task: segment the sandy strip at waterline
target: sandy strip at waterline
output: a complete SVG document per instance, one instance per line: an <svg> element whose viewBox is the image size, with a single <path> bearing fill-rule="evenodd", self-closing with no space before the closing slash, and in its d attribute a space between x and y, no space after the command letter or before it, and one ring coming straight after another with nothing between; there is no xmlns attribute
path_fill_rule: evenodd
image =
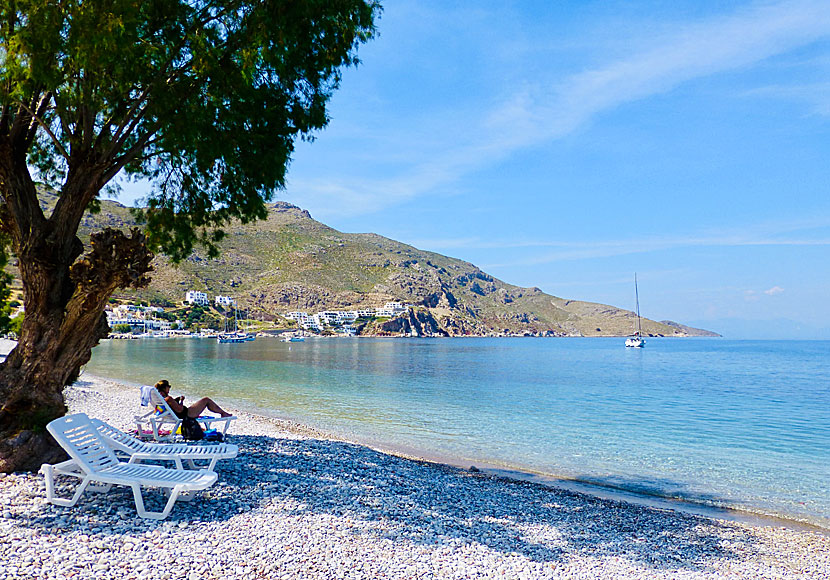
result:
<svg viewBox="0 0 830 580"><path fill-rule="evenodd" d="M753 526L631 504L400 457L336 439L294 423L242 413L233 426L231 441L241 446L239 458L219 464L220 482L189 503L179 502L165 523L138 519L129 489L117 488L105 495L88 493L74 509L46 504L42 475L14 474L0 477L0 578L459 578L830 578L830 536L816 532ZM138 408L136 387L87 376L66 391L70 412L82 411L128 429Z"/></svg>

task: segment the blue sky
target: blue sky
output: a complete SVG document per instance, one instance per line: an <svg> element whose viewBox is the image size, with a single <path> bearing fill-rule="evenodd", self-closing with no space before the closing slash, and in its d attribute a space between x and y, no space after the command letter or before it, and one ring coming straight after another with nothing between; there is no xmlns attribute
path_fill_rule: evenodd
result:
<svg viewBox="0 0 830 580"><path fill-rule="evenodd" d="M375 232L424 249L467 260L508 283L539 287L551 294L634 309L633 276L637 271L643 315L702 326L736 338L830 337L830 2L803 0L776 2L534 2L448 2L388 0L379 24L380 37L360 49L362 65L347 72L330 108L331 123L311 144L299 144L290 169L288 188L277 197L308 209L316 219L345 232ZM142 188L130 184L119 198L129 205Z"/></svg>

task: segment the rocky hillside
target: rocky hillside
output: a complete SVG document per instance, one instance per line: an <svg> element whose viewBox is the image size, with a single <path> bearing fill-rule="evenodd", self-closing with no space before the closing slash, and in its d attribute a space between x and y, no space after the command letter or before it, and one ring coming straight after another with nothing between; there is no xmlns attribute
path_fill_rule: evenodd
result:
<svg viewBox="0 0 830 580"><path fill-rule="evenodd" d="M415 248L378 235L342 233L312 219L307 211L283 202L270 205L267 220L228 228L219 259L209 259L198 250L178 267L157 256L151 287L131 295L143 299L162 297L178 303L189 288L236 297L241 305L269 319L293 310L312 311L378 306L392 300L417 305L418 309L403 319L378 323L364 329L364 333L391 334L414 331L426 335L543 334L552 335L619 336L631 333L635 314L612 306L554 297L536 288L519 288L492 277L470 263ZM128 227L134 223L127 207L114 202L103 201L99 213L86 216L83 227L86 232L104 226ZM679 336L702 336L715 334L666 321L643 320L643 330L652 335ZM49 206L54 200L45 195L44 204Z"/></svg>

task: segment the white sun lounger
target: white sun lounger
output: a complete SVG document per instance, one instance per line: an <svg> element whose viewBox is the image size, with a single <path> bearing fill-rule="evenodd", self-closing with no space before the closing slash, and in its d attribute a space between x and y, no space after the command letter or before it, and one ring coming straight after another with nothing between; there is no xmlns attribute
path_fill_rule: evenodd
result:
<svg viewBox="0 0 830 580"><path fill-rule="evenodd" d="M181 424L181 420L172 410L156 388L150 388L150 404L152 408L147 414L134 416L134 418L138 434L143 433L144 425L148 423L154 439L158 441L171 441ZM226 436L231 421L238 418L234 416L223 417L211 416L201 416L196 418L205 430L210 429L213 423L224 423L221 429L222 435ZM167 427L170 431L166 436L160 432Z"/></svg>
<svg viewBox="0 0 830 580"><path fill-rule="evenodd" d="M56 465L45 464L40 468L46 479L47 500L56 505L71 507L76 504L85 490L93 483L101 484L94 487L94 491L108 492L112 485L125 485L132 489L138 515L144 518L161 520L166 518L182 492L205 489L217 481L217 474L207 470L194 471L168 468L160 466L120 462L87 416L81 412L54 420L47 425L47 430L70 456L70 460ZM146 511L140 486L161 488L170 491L170 496L162 512ZM70 475L82 479L72 498L67 499L56 497L54 487L54 474Z"/></svg>
<svg viewBox="0 0 830 580"><path fill-rule="evenodd" d="M118 453L122 453L130 457L128 463L139 463L144 460L156 460L173 461L177 469L183 469L182 460L187 460L190 467L196 469L194 461L205 460L209 462L206 469L213 472L218 460L234 458L238 453L238 446L226 443L216 444L192 444L158 443L141 441L98 419L92 418L91 423L103 437L105 442Z"/></svg>

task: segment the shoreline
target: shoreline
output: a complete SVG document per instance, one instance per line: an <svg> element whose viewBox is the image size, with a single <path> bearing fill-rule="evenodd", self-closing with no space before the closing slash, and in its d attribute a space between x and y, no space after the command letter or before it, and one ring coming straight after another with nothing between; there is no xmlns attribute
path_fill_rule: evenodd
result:
<svg viewBox="0 0 830 580"><path fill-rule="evenodd" d="M830 528L798 519L726 506L713 505L686 499L645 493L598 483L478 460L466 460L459 457L430 453L421 449L392 444L358 436L352 433L333 431L322 426L306 423L289 416L241 408L236 410L235 415L241 413L264 420L275 420L285 429L294 434L305 435L367 447L371 450L409 460L431 463L439 466L468 471L473 467L482 473L512 481L528 482L556 489L566 490L612 501L620 501L637 505L677 511L688 514L757 526L772 526L820 533L830 536ZM113 385L124 391L133 392L142 385L124 380L82 373L79 382L86 380ZM199 394L178 390L192 399Z"/></svg>
<svg viewBox="0 0 830 580"><path fill-rule="evenodd" d="M334 430L275 412L266 413L258 409L245 408L244 412L261 418L276 419L294 433L312 433L318 437L366 446L373 450L407 459L428 462L468 471L472 467L490 475L518 481L534 482L540 485L587 494L599 498L626 502L644 506L680 511L686 513L758 526L776 526L817 532L830 535L830 525L808 521L785 515L768 513L737 507L699 502L689 499L646 493L587 480L575 479L561 474L540 472L523 466L489 462L485 460L464 458L436 453L414 447L363 437L351 432ZM105 381L126 390L134 389L140 386L125 380L82 373L80 380ZM15 341L0 338L0 356L4 356L16 345ZM200 394L181 391L192 398Z"/></svg>
<svg viewBox="0 0 830 580"><path fill-rule="evenodd" d="M478 472L509 481L526 482L551 488L570 491L612 501L620 501L636 505L676 511L692 515L745 524L758 527L768 526L821 533L830 537L830 528L793 518L726 506L713 505L686 499L645 493L593 482L483 461L469 461L453 456L434 454L415 448L393 445L344 433L333 432L321 427L305 424L286 416L246 412L256 416L283 421L300 429L308 429L324 438L367 447L375 451L409 460L425 462L466 472Z"/></svg>
<svg viewBox="0 0 830 580"><path fill-rule="evenodd" d="M598 483L478 460L466 460L459 457L430 453L421 449L366 438L347 432L333 431L322 426L304 422L289 416L241 408L235 414L241 413L264 420L274 420L291 433L305 435L366 447L372 450L404 459L434 464L438 466L469 472L474 468L481 473L511 481L527 482L556 489L565 490L613 501L620 501L641 506L677 511L688 514L756 526L770 526L821 533L830 536L830 528L798 519L726 506L713 505L686 499L645 493ZM137 390L141 385L124 380L83 373L79 381L103 382L118 386L125 391ZM199 394L178 390L192 399Z"/></svg>
<svg viewBox="0 0 830 580"><path fill-rule="evenodd" d="M641 505L621 498L606 498L487 471L485 465L476 465L481 471L375 449L296 422L228 408L240 417L231 425L229 441L240 446L240 457L218 463L219 482L189 502L178 502L166 522L137 519L130 489L117 488L105 495L87 493L73 509L46 504L43 477L36 474L0 474L0 577L137 579L152 578L516 578L522 580L542 578L698 579L711 578L826 578L830 565L830 537L825 533L779 525L758 525L692 514L669 507ZM65 392L70 412L82 411L127 430L139 409L137 388L126 383L85 374Z"/></svg>
<svg viewBox="0 0 830 580"><path fill-rule="evenodd" d="M648 493L580 479L514 466L435 453L414 447L363 437L348 431L339 431L274 412L270 413L248 408L238 408L245 414L267 420L276 420L288 430L298 434L312 434L317 437L357 445L365 446L374 451L410 460L430 463L467 472L474 468L484 474L512 481L528 482L552 488L571 491L613 501L621 501L637 505L677 511L688 514L757 526L772 526L820 533L830 536L830 518L827 526L795 518L725 505L709 504L688 499ZM87 378L96 381L103 381L121 385L126 390L140 388L139 384L124 380L82 373L81 379ZM191 399L200 395L179 390Z"/></svg>
<svg viewBox="0 0 830 580"><path fill-rule="evenodd" d="M598 483L478 460L466 460L459 457L431 453L417 448L391 444L358 436L350 433L333 431L320 426L304 423L288 416L251 411L244 408L243 413L269 420L276 420L288 425L289 430L296 429L298 433L313 433L322 438L363 446L378 452L410 460L429 463L466 472L478 472L509 481L526 482L555 489L566 490L602 499L625 502L641 506L677 511L687 514L761 527L768 526L821 533L830 537L830 528L810 522L788 517L726 506L702 503L687 499L640 492ZM139 387L116 379L88 375L89 378L123 384L126 388Z"/></svg>

